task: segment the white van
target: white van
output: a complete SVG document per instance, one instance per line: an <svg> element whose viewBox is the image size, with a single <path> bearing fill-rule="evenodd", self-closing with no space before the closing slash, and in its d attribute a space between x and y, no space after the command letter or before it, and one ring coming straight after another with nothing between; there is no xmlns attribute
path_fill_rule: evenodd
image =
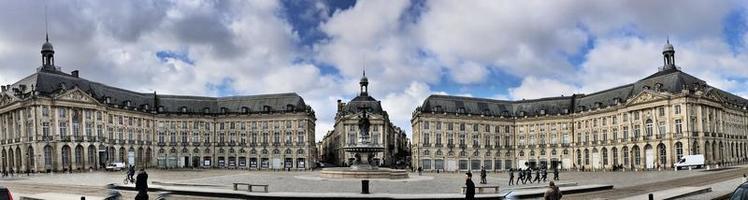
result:
<svg viewBox="0 0 748 200"><path fill-rule="evenodd" d="M696 168L700 168L704 166L704 157L701 153L697 155L686 155L681 158L675 165L676 168L686 168L691 167Z"/></svg>
<svg viewBox="0 0 748 200"><path fill-rule="evenodd" d="M125 163L121 162L113 162L115 163L111 163L106 166L106 171L119 171L125 168Z"/></svg>

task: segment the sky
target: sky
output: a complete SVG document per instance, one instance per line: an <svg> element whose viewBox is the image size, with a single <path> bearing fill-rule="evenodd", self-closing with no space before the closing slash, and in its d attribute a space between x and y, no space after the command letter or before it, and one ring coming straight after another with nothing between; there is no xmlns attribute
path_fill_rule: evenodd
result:
<svg viewBox="0 0 748 200"><path fill-rule="evenodd" d="M662 48L668 39L676 48L676 63L682 70L706 81L711 85L748 98L748 34L748 4L744 1L629 1L609 0L553 1L537 0L515 1L478 0L461 1L389 0L352 1L316 0L300 1L290 0L272 1L134 0L112 1L79 0L61 1L28 0L0 2L0 84L10 84L34 72L41 63L39 52L47 29L56 52L55 63L65 71L79 70L83 78L134 91L167 94L222 96L296 92L316 111L316 139L333 128L337 99L347 101L358 95L358 81L365 66L370 83L369 93L381 102L395 124L410 133L412 112L431 94L443 94L515 100L593 92L633 82L657 71L662 65ZM45 27L45 3L48 17Z"/></svg>

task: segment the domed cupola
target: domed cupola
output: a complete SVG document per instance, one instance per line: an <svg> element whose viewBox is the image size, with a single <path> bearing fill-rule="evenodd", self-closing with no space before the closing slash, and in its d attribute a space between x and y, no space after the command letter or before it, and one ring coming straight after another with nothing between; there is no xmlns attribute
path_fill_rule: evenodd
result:
<svg viewBox="0 0 748 200"><path fill-rule="evenodd" d="M368 96L368 79L365 74L365 69L363 72L363 76L360 80L360 96Z"/></svg>
<svg viewBox="0 0 748 200"><path fill-rule="evenodd" d="M670 43L668 38L667 42L663 48L663 53L662 51L664 61L664 65L662 68L663 72L665 70L676 69L675 60L674 56L675 52L673 45Z"/></svg>
<svg viewBox="0 0 748 200"><path fill-rule="evenodd" d="M42 46L41 52L42 56L42 69L44 69L49 68L54 69L54 52L53 45L49 42L49 38L47 34L46 39L46 41Z"/></svg>

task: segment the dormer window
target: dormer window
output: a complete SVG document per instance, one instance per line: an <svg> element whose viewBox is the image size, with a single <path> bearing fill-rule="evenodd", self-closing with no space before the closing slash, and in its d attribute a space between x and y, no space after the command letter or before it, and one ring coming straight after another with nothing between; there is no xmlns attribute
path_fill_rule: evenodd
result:
<svg viewBox="0 0 748 200"><path fill-rule="evenodd" d="M127 100L125 101L124 102L124 106L129 107L131 106L131 101Z"/></svg>
<svg viewBox="0 0 748 200"><path fill-rule="evenodd" d="M294 106L289 104L289 105L286 106L286 111L293 111L294 110Z"/></svg>
<svg viewBox="0 0 748 200"><path fill-rule="evenodd" d="M664 86L660 83L656 83L655 86L655 90L659 90L663 88L661 87Z"/></svg>
<svg viewBox="0 0 748 200"><path fill-rule="evenodd" d="M265 105L264 107L263 105L263 111L266 112L270 112L272 110L271 106L269 106Z"/></svg>
<svg viewBox="0 0 748 200"><path fill-rule="evenodd" d="M642 87L643 90L649 90L650 88L650 87L645 85L645 86Z"/></svg>
<svg viewBox="0 0 748 200"><path fill-rule="evenodd" d="M183 113L187 113L187 107L184 106L180 108L180 111Z"/></svg>
<svg viewBox="0 0 748 200"><path fill-rule="evenodd" d="M221 113L225 114L228 113L228 108L222 107L221 109Z"/></svg>
<svg viewBox="0 0 748 200"><path fill-rule="evenodd" d="M164 107L163 106L159 106L157 110L159 111L157 112L164 112Z"/></svg>
<svg viewBox="0 0 748 200"><path fill-rule="evenodd" d="M491 115L491 111L488 109L484 109L483 112L484 115Z"/></svg>
<svg viewBox="0 0 748 200"><path fill-rule="evenodd" d="M442 107L440 106L434 106L433 110L436 112L442 112Z"/></svg>
<svg viewBox="0 0 748 200"><path fill-rule="evenodd" d="M563 115L564 114L568 114L569 113L569 109L567 108L566 108L562 110Z"/></svg>
<svg viewBox="0 0 748 200"><path fill-rule="evenodd" d="M145 110L149 110L149 104L145 104L144 106L143 104L143 109Z"/></svg>
<svg viewBox="0 0 748 200"><path fill-rule="evenodd" d="M247 107L242 107L241 110L241 112L247 114L245 113L249 113L249 108Z"/></svg>
<svg viewBox="0 0 748 200"><path fill-rule="evenodd" d="M204 109L203 107L203 111L205 114L209 114L210 113L210 109L206 107Z"/></svg>
<svg viewBox="0 0 748 200"><path fill-rule="evenodd" d="M603 107L603 103L601 102L596 102L595 105L596 108L602 108Z"/></svg>
<svg viewBox="0 0 748 200"><path fill-rule="evenodd" d="M545 115L546 114L546 110L545 109L541 109L539 112L540 115Z"/></svg>
<svg viewBox="0 0 748 200"><path fill-rule="evenodd" d="M111 97L105 97L105 103L107 104L111 104Z"/></svg>

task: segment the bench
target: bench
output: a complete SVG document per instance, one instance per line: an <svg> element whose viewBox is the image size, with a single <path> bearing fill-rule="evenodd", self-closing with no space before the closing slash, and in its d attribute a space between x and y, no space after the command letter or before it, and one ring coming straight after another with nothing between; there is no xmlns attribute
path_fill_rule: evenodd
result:
<svg viewBox="0 0 748 200"><path fill-rule="evenodd" d="M493 188L493 193L499 193L499 186L497 185L476 185L475 188L477 189L476 194L483 194L485 189L488 189ZM462 186L461 189L461 193L464 194L465 194L467 188L466 186Z"/></svg>
<svg viewBox="0 0 748 200"><path fill-rule="evenodd" d="M238 186L241 185L246 185L249 192L253 192L253 187L263 187L265 193L268 193L268 186L270 185L264 184L259 184L241 183L233 183L233 187L234 191L238 190Z"/></svg>

